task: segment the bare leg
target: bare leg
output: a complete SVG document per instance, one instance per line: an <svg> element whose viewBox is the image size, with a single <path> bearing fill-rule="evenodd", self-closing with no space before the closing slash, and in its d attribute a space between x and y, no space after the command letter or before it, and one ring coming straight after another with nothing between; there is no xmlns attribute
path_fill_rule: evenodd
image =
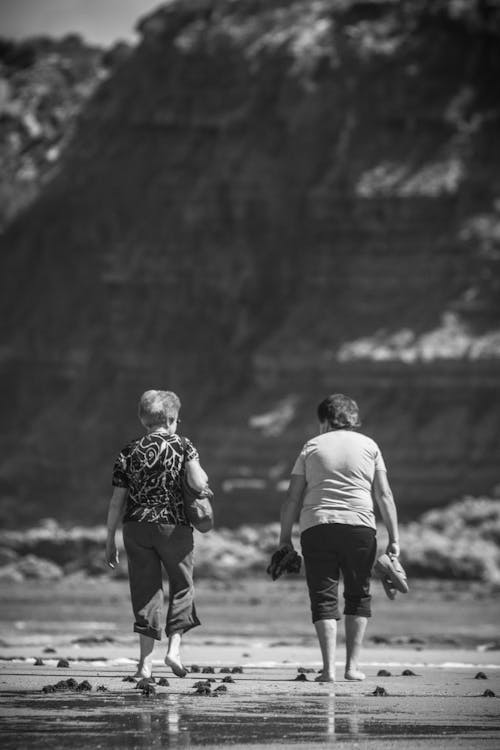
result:
<svg viewBox="0 0 500 750"><path fill-rule="evenodd" d="M167 653L165 660L165 664L170 667L176 676L181 677L186 677L187 671L183 666L181 661L180 650L182 635L180 632L176 632L169 637Z"/></svg>
<svg viewBox="0 0 500 750"><path fill-rule="evenodd" d="M155 644L155 640L148 636L140 634L139 636L140 648L140 656L135 677L140 678L147 678L151 677L152 671L152 656Z"/></svg>
<svg viewBox="0 0 500 750"><path fill-rule="evenodd" d="M365 679L365 675L358 668L363 639L367 624L367 618L362 616L350 615L345 615L346 654L346 658L345 679L350 680L361 681Z"/></svg>
<svg viewBox="0 0 500 750"><path fill-rule="evenodd" d="M319 620L314 623L321 651L323 662L323 669L316 679L319 682L335 682L335 656L336 646L337 624L336 620Z"/></svg>

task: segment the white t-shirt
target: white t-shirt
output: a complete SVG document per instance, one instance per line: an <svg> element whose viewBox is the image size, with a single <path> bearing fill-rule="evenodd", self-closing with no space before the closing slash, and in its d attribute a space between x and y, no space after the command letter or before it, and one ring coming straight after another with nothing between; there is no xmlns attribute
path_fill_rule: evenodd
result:
<svg viewBox="0 0 500 750"><path fill-rule="evenodd" d="M300 528L301 532L313 526L326 523L340 523L352 525L362 525L376 528L372 492L372 487L375 471L380 470L387 471L380 449L372 439L362 434L348 430L335 430L317 436L306 443L298 457L292 470L292 474L303 475L306 481L306 486L300 518Z"/></svg>

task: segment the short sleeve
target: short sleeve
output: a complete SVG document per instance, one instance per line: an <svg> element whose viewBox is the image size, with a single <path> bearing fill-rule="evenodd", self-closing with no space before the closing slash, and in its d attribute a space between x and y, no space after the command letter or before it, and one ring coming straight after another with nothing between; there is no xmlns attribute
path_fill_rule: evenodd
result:
<svg viewBox="0 0 500 750"><path fill-rule="evenodd" d="M185 448L185 458L186 462L190 461L195 460L199 461L199 454L197 450L188 438L184 438Z"/></svg>
<svg viewBox="0 0 500 750"><path fill-rule="evenodd" d="M385 463L381 452L377 445L376 447L375 456L375 470L378 471L387 471Z"/></svg>
<svg viewBox="0 0 500 750"><path fill-rule="evenodd" d="M112 481L112 485L116 487L122 487L129 488L129 483L127 473L127 460L126 456L125 451L121 451L116 460L113 468Z"/></svg>
<svg viewBox="0 0 500 750"><path fill-rule="evenodd" d="M306 450L305 445L297 458L291 472L292 475L300 475L304 476L306 472L305 464Z"/></svg>

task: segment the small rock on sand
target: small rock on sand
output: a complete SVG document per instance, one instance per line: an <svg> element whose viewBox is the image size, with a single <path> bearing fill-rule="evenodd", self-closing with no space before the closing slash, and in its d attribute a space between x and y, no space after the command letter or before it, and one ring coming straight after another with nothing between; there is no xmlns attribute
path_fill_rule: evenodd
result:
<svg viewBox="0 0 500 750"><path fill-rule="evenodd" d="M211 695L211 687L206 685L201 685L196 688L195 695L202 695L206 696Z"/></svg>
<svg viewBox="0 0 500 750"><path fill-rule="evenodd" d="M148 685L153 684L156 682L155 678L151 677L147 678L143 678L136 683L135 689L145 689Z"/></svg>
<svg viewBox="0 0 500 750"><path fill-rule="evenodd" d="M387 696L388 694L384 687L378 686L377 685L375 689L372 694L372 695L377 696Z"/></svg>
<svg viewBox="0 0 500 750"><path fill-rule="evenodd" d="M69 668L70 665L68 660L66 659L59 659L59 660L56 666L58 667L56 668Z"/></svg>
<svg viewBox="0 0 500 750"><path fill-rule="evenodd" d="M387 677L391 676L391 673L389 671L385 669L382 669L377 672L377 676L382 676Z"/></svg>
<svg viewBox="0 0 500 750"><path fill-rule="evenodd" d="M488 679L486 674L484 672L480 671L475 675L475 678L473 679L481 679L483 680Z"/></svg>
<svg viewBox="0 0 500 750"><path fill-rule="evenodd" d="M80 692L91 691L92 687L90 683L86 680L83 681L77 685L76 690Z"/></svg>

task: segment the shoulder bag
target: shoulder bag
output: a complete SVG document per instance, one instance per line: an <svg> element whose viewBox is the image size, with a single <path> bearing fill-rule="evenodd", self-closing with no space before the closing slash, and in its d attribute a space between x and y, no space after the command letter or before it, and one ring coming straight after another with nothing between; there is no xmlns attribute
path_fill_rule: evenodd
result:
<svg viewBox="0 0 500 750"><path fill-rule="evenodd" d="M188 483L186 467L186 443L185 438L181 438L184 451L184 456L183 465L181 473L181 485L185 511L189 521L196 529L202 533L206 533L212 529L214 525L214 515L211 502L213 498L213 493L208 484L199 492L193 489Z"/></svg>

